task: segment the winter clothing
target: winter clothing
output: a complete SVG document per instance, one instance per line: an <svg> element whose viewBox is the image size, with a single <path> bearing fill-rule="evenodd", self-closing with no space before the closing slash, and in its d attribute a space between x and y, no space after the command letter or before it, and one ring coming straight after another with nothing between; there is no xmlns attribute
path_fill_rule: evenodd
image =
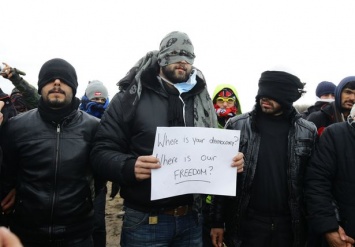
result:
<svg viewBox="0 0 355 247"><path fill-rule="evenodd" d="M187 34L182 32L174 31L165 36L161 42L159 51L158 56L158 62L161 67L178 62L185 60L187 62L192 65L195 57L194 52L194 48L191 41Z"/></svg>
<svg viewBox="0 0 355 247"><path fill-rule="evenodd" d="M2 91L1 87L0 90L0 100L4 102L5 103L1 111L1 112L3 115L3 120L2 125L6 123L11 117L16 116L17 113L15 108L12 102L11 101L10 96Z"/></svg>
<svg viewBox="0 0 355 247"><path fill-rule="evenodd" d="M336 86L334 83L327 81L322 81L317 86L316 91L316 95L318 98L322 98L320 97L327 94L334 94Z"/></svg>
<svg viewBox="0 0 355 247"><path fill-rule="evenodd" d="M230 197L214 196L212 199L212 227L222 228L225 222L225 240L228 247L233 246L240 246L243 240L246 236L243 232L243 225L248 214L252 213L249 209L253 185L257 183L254 179L260 160L264 158L259 156L260 146L262 142L257 117L261 110L258 103L253 111L230 119L225 128L230 129L241 130L240 143L240 152L244 153L245 167L243 173L238 174L237 187L237 193L236 197ZM286 193L289 195L286 204L291 218L289 222L292 226L293 238L293 246L304 246L307 236L307 230L305 224L305 210L303 206L303 183L302 185L303 172L311 155L315 144L316 130L313 124L301 118L297 111L292 107L288 116L289 126L288 138L286 140L289 152L286 158L287 160L287 177L283 178L287 181ZM287 218L287 214L281 218ZM261 203L265 205L265 200ZM273 215L265 216L269 218ZM279 153L274 155L280 155Z"/></svg>
<svg viewBox="0 0 355 247"><path fill-rule="evenodd" d="M238 115L242 113L241 105L239 99L237 91L233 85L229 84L219 84L215 89L212 96L215 109L217 114L218 122L220 128L224 128L226 121L230 118L236 115ZM234 97L235 99L235 105L233 108L225 109L221 109L216 103L216 99L219 97Z"/></svg>
<svg viewBox="0 0 355 247"><path fill-rule="evenodd" d="M355 116L355 104L354 104L350 112L349 117L354 118Z"/></svg>
<svg viewBox="0 0 355 247"><path fill-rule="evenodd" d="M107 97L105 104L101 104L96 102L90 101L86 95L82 96L80 107L79 105L80 110L82 110L89 114L98 118L101 119L103 115L109 104L109 100Z"/></svg>
<svg viewBox="0 0 355 247"><path fill-rule="evenodd" d="M4 105L2 109L1 108L1 112L3 115L3 120L0 125L0 130L2 130L2 126L5 125L8 120L13 117L17 115L16 110L11 101L9 95L3 92L1 88L0 89L0 101L4 101ZM0 213L0 226L4 226L8 227L8 215ZM0 149L0 175L1 173L3 157L3 152L1 146ZM1 176L0 179L0 202L2 198L2 194L4 193L4 189L1 183Z"/></svg>
<svg viewBox="0 0 355 247"><path fill-rule="evenodd" d="M299 78L293 75L286 72L280 71L266 71L261 74L258 85L259 87L258 92L256 98L257 103L261 97L268 97L274 100L280 104L287 109L291 108L292 103L299 99L304 91L303 92L304 85Z"/></svg>
<svg viewBox="0 0 355 247"><path fill-rule="evenodd" d="M323 235L328 232L337 231L340 225L348 236L355 238L355 199L353 195L355 194L355 184L354 180L355 174L355 169L354 165L355 157L355 127L346 122L340 123L335 123L325 129L319 140L317 148L306 171L305 180L305 199L307 203L308 217L310 227L316 232L314 233ZM335 204L331 202L335 200Z"/></svg>
<svg viewBox="0 0 355 247"><path fill-rule="evenodd" d="M186 34L179 32L172 32L163 39L160 46L160 51L149 52L142 58L136 64L118 84L120 91L113 98L101 121L100 127L95 138L95 143L91 155L95 170L101 177L113 182L117 182L121 185L120 195L124 199L125 215L123 225L132 225L132 219L138 219L142 227L131 229L122 227L121 245L146 244L158 244L163 242L163 238L185 246L201 246L201 225L198 212L202 207L202 196L187 194L151 201L151 179L137 181L135 173L135 164L139 156L152 155L157 126L174 126L217 127L217 119L212 102L207 90L205 81L201 71L191 66L194 58L192 43ZM187 61L190 65L186 64L187 71L192 70L186 81L175 80L173 84L167 80L164 73L160 74L161 68L180 61ZM177 224L183 226L182 231L176 231L171 235L169 229L174 229ZM180 212L180 217L169 217L168 212ZM159 236L150 234L151 231L160 232ZM183 214L180 209L184 209Z"/></svg>
<svg viewBox="0 0 355 247"><path fill-rule="evenodd" d="M110 181L119 182L121 186L121 195L124 199L125 205L140 211L147 212L164 207L172 207L192 203L192 195L179 196L155 201L150 201L150 193L151 183L150 179L138 182L134 174L134 165L139 155L152 155L155 136L156 126L169 126L168 119L169 99L170 95L157 77L159 69L155 53L148 53L119 83L121 91L115 95L106 111L97 134L95 144L91 154L94 167L97 173L102 177ZM192 90L181 95L185 106L185 126L208 127L217 127L216 115L208 94L202 73L197 70L197 84Z"/></svg>
<svg viewBox="0 0 355 247"><path fill-rule="evenodd" d="M304 119L308 119L306 118L312 113L320 110L331 102L335 100L331 99L321 99L320 97L327 94L335 94L335 91L336 85L331 82L325 81L323 81L319 83L316 89L316 94L317 100L315 104L309 107L303 112L301 114Z"/></svg>
<svg viewBox="0 0 355 247"><path fill-rule="evenodd" d="M310 114L307 118L307 120L312 122L316 125L318 133L318 135L321 135L325 128L330 125L337 122L341 122L345 121L343 114L343 110L341 104L341 100L342 102L341 96L343 89L347 87L348 83L350 83L355 82L355 76L350 76L345 78L338 84L338 85L335 90L335 100L327 105L321 108L321 110Z"/></svg>
<svg viewBox="0 0 355 247"><path fill-rule="evenodd" d="M301 113L302 117L302 118L307 119L310 114L314 112L316 112L320 110L324 107L328 105L331 102L318 101L313 105L308 107L306 110Z"/></svg>
<svg viewBox="0 0 355 247"><path fill-rule="evenodd" d="M58 58L55 58L50 60L43 64L40 70L38 80L38 93L41 94L41 91L44 86L48 83L55 80L56 79L60 79L69 86L73 89L73 96L74 94L75 96L78 85L76 72L74 67L66 61L62 59Z"/></svg>
<svg viewBox="0 0 355 247"><path fill-rule="evenodd" d="M101 81L95 80L91 80L93 81L90 81L85 91L85 94L89 100L90 100L97 97L108 98L108 91Z"/></svg>
<svg viewBox="0 0 355 247"><path fill-rule="evenodd" d="M105 214L106 200L107 186L106 188L107 181L96 178L95 181L95 188L94 211L94 230L92 236L94 243L94 247L106 247L106 229ZM100 119L101 119L103 115L109 104L108 92L106 88L101 81L94 80L89 82L84 95L82 96L81 103L79 108L89 114ZM104 104L99 103L91 101L94 97L104 97L106 100Z"/></svg>
<svg viewBox="0 0 355 247"><path fill-rule="evenodd" d="M15 107L16 107L18 103L23 106L28 110L32 109L37 108L40 96L38 93L36 88L30 84L20 76L15 67L12 71L12 75L10 79L9 79L15 87L12 91L11 96L11 98ZM14 96L16 92L20 93L22 95L19 97Z"/></svg>
<svg viewBox="0 0 355 247"><path fill-rule="evenodd" d="M53 123L50 116L46 120L41 116L46 115L45 108L34 109L13 118L4 126L3 150L6 150L4 155L5 171L1 180L7 182L8 189L16 188L16 196L15 211L11 228L24 242L41 243L52 241L58 241L69 242L75 239L85 238L91 235L93 210L92 205L91 183L92 179L90 162L88 154L90 152L91 144L99 120L87 114L77 110L77 104L74 104L70 114L66 116L60 124Z"/></svg>
<svg viewBox="0 0 355 247"><path fill-rule="evenodd" d="M39 74L39 91L48 82L56 78L60 78L73 88L73 97L71 102L58 109L54 109L41 97L37 108L18 115L10 119L2 129L2 141L1 145L4 152L4 160L1 172L1 200L11 189L16 188L16 199L13 213L10 224L10 228L21 240L25 246L71 246L82 243L92 242L91 236L93 228L93 205L92 201L94 193L92 169L89 157L93 138L99 123L98 119L78 109L80 101L75 95L77 83L75 70L69 63L61 59L51 59L44 64Z"/></svg>

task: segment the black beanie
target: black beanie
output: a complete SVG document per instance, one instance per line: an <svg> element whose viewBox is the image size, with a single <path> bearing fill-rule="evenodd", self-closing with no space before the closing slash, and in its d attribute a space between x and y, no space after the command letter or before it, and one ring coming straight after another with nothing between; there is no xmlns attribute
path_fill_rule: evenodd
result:
<svg viewBox="0 0 355 247"><path fill-rule="evenodd" d="M280 71L266 71L261 74L258 85L259 87L258 93L256 99L258 102L261 97L267 97L274 100L286 108L290 108L294 102L298 100L301 96L303 92L304 85L299 78L293 75L286 72Z"/></svg>
<svg viewBox="0 0 355 247"><path fill-rule="evenodd" d="M75 96L78 85L76 72L74 68L71 64L64 60L59 58L55 58L50 60L43 64L40 70L38 78L38 93L41 94L41 91L44 86L48 83L55 80L56 79L60 79L73 89L73 96Z"/></svg>

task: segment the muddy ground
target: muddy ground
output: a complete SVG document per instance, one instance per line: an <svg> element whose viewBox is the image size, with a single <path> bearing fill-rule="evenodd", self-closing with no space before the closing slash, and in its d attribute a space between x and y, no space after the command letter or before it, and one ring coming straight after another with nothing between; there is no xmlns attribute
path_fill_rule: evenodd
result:
<svg viewBox="0 0 355 247"><path fill-rule="evenodd" d="M123 201L118 194L113 200L109 197L109 193L108 191L106 198L106 224L107 238L107 242L106 246L109 247L119 247L121 226L122 226L122 216L118 216L119 212L122 211L123 203ZM111 186L109 182L107 188L110 190Z"/></svg>

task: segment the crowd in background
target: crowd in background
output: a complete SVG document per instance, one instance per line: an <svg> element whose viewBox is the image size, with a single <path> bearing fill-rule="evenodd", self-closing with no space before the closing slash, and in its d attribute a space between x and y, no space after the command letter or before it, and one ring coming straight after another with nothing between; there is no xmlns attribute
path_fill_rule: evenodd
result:
<svg viewBox="0 0 355 247"><path fill-rule="evenodd" d="M8 94L0 89L1 125L1 145L0 196L2 213L0 223L14 232L25 247L45 246L100 247L106 246L105 212L107 181L113 182L112 198L119 192L124 201L124 214L120 246L224 246L230 247L283 246L353 246L355 237L355 168L355 76L346 76L337 85L328 81L321 81L316 88L314 104L302 110L294 104L304 93L304 84L299 77L284 71L263 71L260 76L253 109L244 112L234 84L219 84L210 96L207 90L207 84L202 72L193 65L195 56L193 44L186 33L174 31L168 34L161 40L158 51L151 51L141 58L118 83L118 91L110 101L104 82L91 79L80 99L76 97L78 79L74 66L64 59L55 58L45 62L39 71L37 89L24 79L25 73L5 63L0 75L12 82L14 89ZM157 126L219 128L241 131L239 149L231 157L231 165L237 174L236 196L185 194L158 200L151 200L151 170L161 169L160 160L152 155ZM0 228L0 246L14 247L21 246L16 236ZM7 239L15 242L6 244Z"/></svg>

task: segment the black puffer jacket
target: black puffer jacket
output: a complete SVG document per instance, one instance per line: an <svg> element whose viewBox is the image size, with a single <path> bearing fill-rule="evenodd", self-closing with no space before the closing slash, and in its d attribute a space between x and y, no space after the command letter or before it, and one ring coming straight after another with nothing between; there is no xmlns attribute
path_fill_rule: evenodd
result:
<svg viewBox="0 0 355 247"><path fill-rule="evenodd" d="M92 169L90 164L89 155L91 149L93 136L99 123L98 119L81 111L75 111L68 116L61 125L43 121L37 109L33 109L10 119L2 129L3 139L2 147L4 151L4 162L1 177L2 185L6 182L7 190L16 186L16 198L14 216L10 228L25 242L43 243L55 241L68 242L90 236L92 229L93 206L92 201Z"/></svg>
<svg viewBox="0 0 355 247"><path fill-rule="evenodd" d="M94 147L91 153L94 168L102 178L115 182L119 182L121 186L121 195L124 199L125 205L136 210L149 212L154 209L165 207L173 207L178 200L174 197L151 201L150 199L151 189L151 180L147 179L143 181L136 181L134 169L136 160L140 155L152 155L156 131L157 126L169 126L168 119L169 107L168 94L157 79L158 69L153 67L146 71L142 75L142 92L134 113L134 117L128 121L125 120L125 116L133 107L124 100L125 92L121 91L114 96L110 104L103 117L95 139ZM190 91L181 95L185 105L185 124L190 127L194 126L194 97L204 91L206 91L206 84L202 78L196 76L197 82L195 87ZM206 97L206 102L210 102L211 108L213 110L212 100ZM216 118L214 114L215 125L217 126Z"/></svg>
<svg viewBox="0 0 355 247"><path fill-rule="evenodd" d="M332 231L336 231L341 224L348 236L355 238L355 183L354 179L355 175L355 124L352 126L346 122L341 123L336 123L326 128L319 140L319 144L307 170L305 178L305 195L309 217L310 226L314 229L316 233L322 234ZM338 209L339 215L336 215L334 203L331 201L335 199ZM338 223L338 216L340 221Z"/></svg>
<svg viewBox="0 0 355 247"><path fill-rule="evenodd" d="M229 129L241 130L240 145L240 152L244 153L245 165L244 172L238 174L237 187L237 193L236 197L231 197L213 196L212 201L211 218L213 227L222 228L224 222L226 227L225 238L229 246L240 246L241 242L241 223L246 213L249 203L251 194L250 193L257 164L260 141L260 135L258 132L255 121L256 117L256 109L254 111L234 117L227 123L226 128ZM294 240L294 246L304 246L306 239L306 228L305 211L303 199L303 177L306 166L314 149L317 132L314 124L305 120L293 108L291 120L292 126L289 133L289 156L288 154L289 163L287 177L288 175L289 204L293 224Z"/></svg>

